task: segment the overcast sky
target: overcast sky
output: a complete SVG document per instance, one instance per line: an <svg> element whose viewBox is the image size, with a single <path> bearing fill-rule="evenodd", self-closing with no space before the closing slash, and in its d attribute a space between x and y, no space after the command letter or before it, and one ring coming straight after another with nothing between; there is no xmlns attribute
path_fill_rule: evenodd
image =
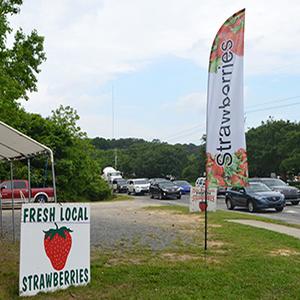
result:
<svg viewBox="0 0 300 300"><path fill-rule="evenodd" d="M188 0L25 0L21 8L21 13L12 19L14 27L22 27L27 33L36 28L40 35L45 36L45 48L47 60L41 67L42 71L38 76L38 92L31 95L27 103L22 102L27 110L47 116L61 104L73 106L81 117L79 124L89 137L99 136L107 138L136 137L151 140L156 138L173 143L199 143L205 129L206 94L208 61L211 45L218 29L228 17L242 8L246 8L245 47L245 94L246 128L257 126L270 116L299 122L300 93L300 2L296 0L276 1ZM112 124L112 97L114 101L114 131Z"/></svg>

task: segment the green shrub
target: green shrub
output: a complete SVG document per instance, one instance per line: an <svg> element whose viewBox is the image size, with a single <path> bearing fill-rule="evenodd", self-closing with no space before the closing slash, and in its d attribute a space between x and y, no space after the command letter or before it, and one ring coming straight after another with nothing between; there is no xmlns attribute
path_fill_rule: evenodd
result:
<svg viewBox="0 0 300 300"><path fill-rule="evenodd" d="M91 182L89 183L88 188L86 191L86 198L92 201L97 201L107 199L112 197L112 192L110 188L106 182L102 179L100 178L96 178Z"/></svg>

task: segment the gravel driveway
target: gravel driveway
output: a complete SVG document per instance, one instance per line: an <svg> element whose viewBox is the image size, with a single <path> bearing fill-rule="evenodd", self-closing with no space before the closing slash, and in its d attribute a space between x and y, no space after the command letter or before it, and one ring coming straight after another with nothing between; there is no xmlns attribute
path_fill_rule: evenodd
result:
<svg viewBox="0 0 300 300"><path fill-rule="evenodd" d="M186 215L167 212L159 210L146 210L144 207L160 205L147 200L136 197L134 200L126 201L104 202L91 203L91 245L105 249L129 249L133 247L146 247L153 250L159 250L178 245L191 244L194 240L194 230L191 230L191 224L195 226L199 226L199 216L193 215ZM12 239L12 222L10 210L3 210L3 228L4 234L8 239ZM15 210L15 225L16 238L18 241L20 234L20 210Z"/></svg>

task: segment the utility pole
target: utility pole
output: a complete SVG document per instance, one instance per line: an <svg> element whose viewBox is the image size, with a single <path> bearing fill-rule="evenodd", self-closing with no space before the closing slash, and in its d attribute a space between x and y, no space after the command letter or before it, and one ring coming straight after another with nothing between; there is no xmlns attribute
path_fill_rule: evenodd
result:
<svg viewBox="0 0 300 300"><path fill-rule="evenodd" d="M115 117L114 104L114 87L112 84L112 141L115 137L115 133L114 122ZM116 171L117 169L117 164L118 160L117 155L117 148L115 148L114 151L114 164Z"/></svg>

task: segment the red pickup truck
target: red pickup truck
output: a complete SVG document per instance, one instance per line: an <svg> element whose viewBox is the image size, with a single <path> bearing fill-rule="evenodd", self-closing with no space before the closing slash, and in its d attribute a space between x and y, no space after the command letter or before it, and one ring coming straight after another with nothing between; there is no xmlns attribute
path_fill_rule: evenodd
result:
<svg viewBox="0 0 300 300"><path fill-rule="evenodd" d="M38 202L42 203L47 202L54 202L54 192L53 188L31 188L31 198L29 201L29 185L28 180L13 180L12 182L9 179L0 183L0 199L2 202L2 207L12 207L12 188L11 184L13 182L13 192L14 204L19 207L22 203L34 202Z"/></svg>

